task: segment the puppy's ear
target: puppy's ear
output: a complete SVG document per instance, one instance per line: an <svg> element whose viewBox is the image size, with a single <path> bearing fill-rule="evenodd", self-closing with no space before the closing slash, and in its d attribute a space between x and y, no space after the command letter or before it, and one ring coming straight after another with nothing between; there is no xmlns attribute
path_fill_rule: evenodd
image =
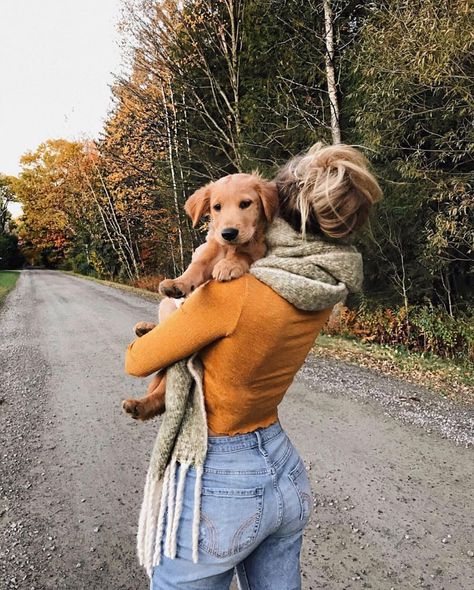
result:
<svg viewBox="0 0 474 590"><path fill-rule="evenodd" d="M262 204L265 216L268 222L272 221L276 215L278 210L279 204L278 191L276 183L262 180L260 179L256 185L256 189L260 197Z"/></svg>
<svg viewBox="0 0 474 590"><path fill-rule="evenodd" d="M210 213L210 199L211 191L210 187L212 183L211 183L194 192L188 199L185 204L185 210L191 219L194 227L195 227L201 218L205 215Z"/></svg>

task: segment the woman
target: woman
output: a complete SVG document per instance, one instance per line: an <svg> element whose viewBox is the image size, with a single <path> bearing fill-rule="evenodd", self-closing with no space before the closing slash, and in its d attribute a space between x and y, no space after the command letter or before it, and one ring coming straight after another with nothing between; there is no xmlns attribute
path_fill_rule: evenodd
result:
<svg viewBox="0 0 474 590"><path fill-rule="evenodd" d="M193 589L228 590L235 568L241 589L266 590L285 590L301 588L299 559L303 533L312 505L309 481L302 461L279 423L277 408L330 313L333 305L362 285L361 257L346 240L366 222L372 204L380 198L380 190L360 152L348 146L324 147L317 143L305 154L290 161L276 177L280 198L280 216L267 231L268 256L254 264L250 273L229 283L210 282L200 288L160 325L128 347L125 369L131 374L143 377L197 353L203 367L202 387L208 431L203 463L186 461L181 454L165 471L159 514L157 488L147 488L141 518L142 556L152 578L151 590ZM186 417L199 415L199 405L189 406ZM151 511L155 527L144 525Z"/></svg>

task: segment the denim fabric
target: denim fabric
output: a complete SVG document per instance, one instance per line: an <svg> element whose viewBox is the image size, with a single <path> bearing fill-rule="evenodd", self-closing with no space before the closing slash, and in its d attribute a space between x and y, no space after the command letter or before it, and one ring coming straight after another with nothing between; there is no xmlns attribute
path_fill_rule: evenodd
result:
<svg viewBox="0 0 474 590"><path fill-rule="evenodd" d="M182 515L178 534L177 557L171 560L163 555L160 565L154 568L150 590L228 590L235 570L241 590L299 590L301 586L299 560L303 530L308 520L312 505L310 485L303 462L278 422L266 428L244 435L216 437L209 438L208 451L203 473L198 563L192 563L191 532L195 473L192 469L187 473Z"/></svg>

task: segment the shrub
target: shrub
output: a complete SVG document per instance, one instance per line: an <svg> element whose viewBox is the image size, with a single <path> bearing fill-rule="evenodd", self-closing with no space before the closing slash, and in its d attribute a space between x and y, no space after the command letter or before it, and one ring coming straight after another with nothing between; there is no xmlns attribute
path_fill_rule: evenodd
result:
<svg viewBox="0 0 474 590"><path fill-rule="evenodd" d="M407 309L403 307L396 309L363 306L358 309L352 309L343 306L338 314L334 314L324 329L325 333L332 335L354 336L368 342L373 342L384 345L397 346L403 346L411 351L425 353L432 353L442 357L451 358L461 357L474 361L474 315L471 311L453 318L442 308L431 306L412 306Z"/></svg>

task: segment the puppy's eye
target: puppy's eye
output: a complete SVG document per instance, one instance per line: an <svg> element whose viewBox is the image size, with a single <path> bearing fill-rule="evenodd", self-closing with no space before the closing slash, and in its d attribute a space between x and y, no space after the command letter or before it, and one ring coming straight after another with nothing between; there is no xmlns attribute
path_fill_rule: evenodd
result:
<svg viewBox="0 0 474 590"><path fill-rule="evenodd" d="M252 201L250 200L245 200L240 202L239 206L241 209L245 209L249 207L252 203Z"/></svg>
<svg viewBox="0 0 474 590"><path fill-rule="evenodd" d="M216 211L220 211L221 209L221 204L215 204L213 207L214 210Z"/></svg>

